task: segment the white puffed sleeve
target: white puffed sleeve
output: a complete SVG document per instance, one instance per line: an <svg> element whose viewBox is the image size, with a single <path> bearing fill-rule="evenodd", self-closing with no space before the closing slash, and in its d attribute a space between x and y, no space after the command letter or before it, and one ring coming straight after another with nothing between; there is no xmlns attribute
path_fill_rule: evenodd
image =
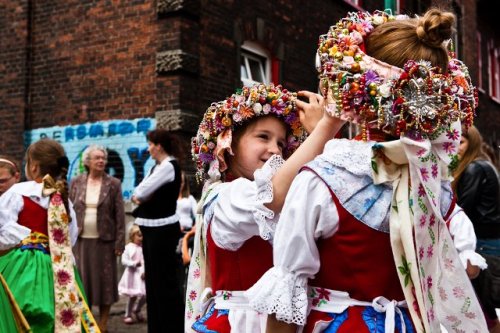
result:
<svg viewBox="0 0 500 333"><path fill-rule="evenodd" d="M320 268L319 253L316 244L317 238L326 238L332 236L338 228L338 213L329 191L325 184L311 172L301 172L294 180L286 198L275 234L273 252L274 266L250 289L246 293L251 305L256 311L269 314L275 313L278 320L299 325L305 325L308 308L307 291L308 279L313 278Z"/></svg>
<svg viewBox="0 0 500 333"><path fill-rule="evenodd" d="M77 241L78 237L78 230L77 223L76 214L73 208L73 205L71 201L69 201L69 214L71 218L71 221L69 225L69 231L71 243L72 247L74 247Z"/></svg>
<svg viewBox="0 0 500 333"><path fill-rule="evenodd" d="M23 208L24 205L22 196L12 191L6 191L0 198L0 250L6 250L16 246L19 242L30 234L30 229L17 223L19 214Z"/></svg>
<svg viewBox="0 0 500 333"><path fill-rule="evenodd" d="M450 219L449 230L463 266L467 268L467 261L469 260L471 264L479 267L483 269L487 268L486 260L479 254L475 251L477 240L472 223L460 206L456 205L451 215Z"/></svg>
<svg viewBox="0 0 500 333"><path fill-rule="evenodd" d="M211 220L211 235L217 245L224 249L234 251L240 248L245 241L254 236L259 236L266 240L272 239L275 229L277 218L272 210L264 205L273 201L273 196L272 177L283 164L283 159L278 155L273 155L264 165L261 169L256 170L254 174L254 181L244 178L239 178L221 187L216 199L213 203L213 216Z"/></svg>

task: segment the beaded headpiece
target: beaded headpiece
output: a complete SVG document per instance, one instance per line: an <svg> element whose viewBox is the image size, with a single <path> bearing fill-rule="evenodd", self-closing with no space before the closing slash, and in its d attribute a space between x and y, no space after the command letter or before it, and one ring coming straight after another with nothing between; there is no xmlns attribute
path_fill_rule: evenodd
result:
<svg viewBox="0 0 500 333"><path fill-rule="evenodd" d="M196 136L192 140L192 155L197 167L197 180L201 181L210 176L210 178L219 177L227 168L224 158L224 152L228 151L232 155L231 144L233 131L253 118L268 115L273 115L282 120L288 125L289 129L284 155L289 156L307 136L300 122L295 104L296 93L292 93L278 85L257 84L251 87L244 87L223 101L214 103L207 109L201 122Z"/></svg>
<svg viewBox="0 0 500 333"><path fill-rule="evenodd" d="M363 138L367 139L368 128L377 128L393 136L404 135L415 138L432 138L438 135L454 121L459 120L468 127L472 124L475 109L477 105L477 91L473 86L466 66L449 52L448 74L443 74L438 67L432 67L429 62L416 59L408 61L403 68L395 67L364 54L364 40L376 27L388 21L409 18L402 15L396 17L382 11L376 11L372 14L361 12L353 12L330 28L327 34L320 36L317 54L319 58L318 68L321 84L321 90L327 101L326 111L336 117L361 125Z"/></svg>

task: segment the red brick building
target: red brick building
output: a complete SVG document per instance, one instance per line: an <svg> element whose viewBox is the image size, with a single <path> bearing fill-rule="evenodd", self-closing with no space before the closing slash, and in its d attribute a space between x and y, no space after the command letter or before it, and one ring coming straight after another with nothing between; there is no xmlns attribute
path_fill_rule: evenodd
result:
<svg viewBox="0 0 500 333"><path fill-rule="evenodd" d="M228 0L84 1L68 0L38 1L0 0L0 41L0 120L3 136L0 146L0 153L12 154L21 160L25 145L41 136L54 137L64 143L69 155L76 155L90 142L111 142L118 155L122 154L122 169L127 179L127 168L144 165L144 142L129 138L130 133L141 134L155 125L177 130L186 138L186 149L204 110L211 102L223 99L245 80L258 80L262 75L291 89L316 89L317 81L314 59L318 36L347 12L363 8L370 11L389 5L403 13L423 13L430 5L443 4L459 15L457 44L459 56L469 65L472 77L479 83L481 104L477 123L487 139L498 144L500 140L496 133L499 127L500 97L499 67L500 47L499 29L495 29L493 13L487 0L425 1L398 0L304 1ZM126 145L135 144L132 150Z"/></svg>

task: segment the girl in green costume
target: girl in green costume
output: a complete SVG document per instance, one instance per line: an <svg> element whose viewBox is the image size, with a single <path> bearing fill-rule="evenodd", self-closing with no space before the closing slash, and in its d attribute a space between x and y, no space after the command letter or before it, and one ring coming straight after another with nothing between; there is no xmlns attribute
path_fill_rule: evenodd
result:
<svg viewBox="0 0 500 333"><path fill-rule="evenodd" d="M78 274L74 271L72 247L77 238L76 218L67 198L67 188L66 177L69 163L62 146L54 140L43 139L30 145L26 153L26 176L30 181L16 184L0 197L0 251L12 249L0 257L0 272L3 276L7 285L34 333L71 332L100 332L78 286ZM8 311L2 311L0 319L4 322L4 317L8 317ZM18 332L7 327L4 332ZM0 300L5 298L0 295Z"/></svg>

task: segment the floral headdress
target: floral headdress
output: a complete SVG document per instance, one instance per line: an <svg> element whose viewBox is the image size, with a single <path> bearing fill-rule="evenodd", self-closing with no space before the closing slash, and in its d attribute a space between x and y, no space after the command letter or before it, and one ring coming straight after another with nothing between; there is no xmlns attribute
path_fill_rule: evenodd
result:
<svg viewBox="0 0 500 333"><path fill-rule="evenodd" d="M221 173L225 171L227 167L224 157L224 152L227 151L232 154L231 148L232 132L237 128L255 117L273 115L284 121L290 127L284 154L287 156L291 154L305 138L306 134L299 120L295 104L296 94L288 91L279 85L257 84L251 87L244 87L223 101L214 103L207 109L201 122L196 136L192 140L192 155L197 167L197 180L202 181L208 177L212 179L219 179Z"/></svg>
<svg viewBox="0 0 500 333"><path fill-rule="evenodd" d="M477 105L477 92L471 83L467 67L450 52L450 57L447 74L443 74L440 69L425 61L410 60L401 68L395 67L364 54L364 40L375 27L389 21L409 18L402 15L396 17L382 11L376 11L372 14L361 12L350 13L329 29L327 34L320 36L318 52L321 89L328 102L327 110L331 115L362 125L364 140L370 128L376 127L393 136L404 135L415 138L435 138L454 121L461 120L467 127L472 124L475 109Z"/></svg>
<svg viewBox="0 0 500 333"><path fill-rule="evenodd" d="M381 11L377 11L372 14L359 12L349 14L330 29L326 35L320 36L318 52L322 93L327 99L326 111L333 116L361 125L364 141L368 140L370 128L377 128L401 139L372 145L372 178L374 184L393 184L389 223L391 247L400 282L416 331L438 332L442 323L449 331L478 332L487 331L483 315L444 221L440 206L442 180L447 180L448 168L456 158L460 135L460 121L467 126L472 123L477 102L477 93L472 85L466 66L449 53L448 73L444 74L428 62L417 59L409 60L401 69L364 54L364 40L376 27L392 20L409 20L407 16L393 16ZM394 331L388 315L385 323L386 331Z"/></svg>

